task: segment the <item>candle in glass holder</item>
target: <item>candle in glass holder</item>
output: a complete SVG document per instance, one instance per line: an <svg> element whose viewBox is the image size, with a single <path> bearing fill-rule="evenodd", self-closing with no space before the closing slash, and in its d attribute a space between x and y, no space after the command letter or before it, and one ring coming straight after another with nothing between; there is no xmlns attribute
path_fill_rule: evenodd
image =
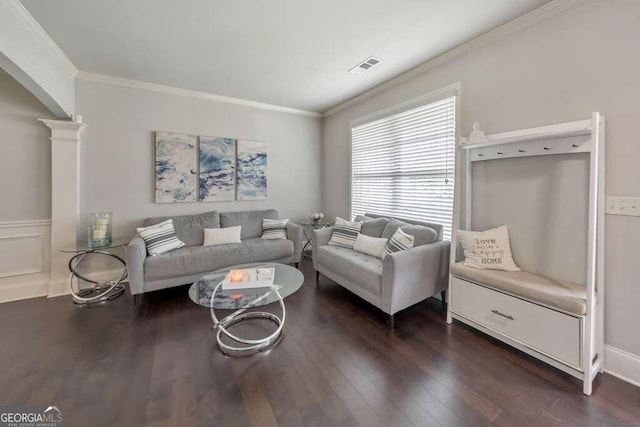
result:
<svg viewBox="0 0 640 427"><path fill-rule="evenodd" d="M239 270L232 270L230 274L230 282L235 283L242 282L243 278L243 272Z"/></svg>
<svg viewBox="0 0 640 427"><path fill-rule="evenodd" d="M106 218L96 218L95 223L95 225L104 226L108 225L109 224L109 220Z"/></svg>
<svg viewBox="0 0 640 427"><path fill-rule="evenodd" d="M94 228L92 236L93 238L94 239L105 239L106 237L106 227L100 227L95 229Z"/></svg>

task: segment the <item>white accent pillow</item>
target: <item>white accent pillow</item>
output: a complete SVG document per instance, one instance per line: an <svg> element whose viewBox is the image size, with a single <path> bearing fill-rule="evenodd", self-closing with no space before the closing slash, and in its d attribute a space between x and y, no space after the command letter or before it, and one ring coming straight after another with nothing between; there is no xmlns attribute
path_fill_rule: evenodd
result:
<svg viewBox="0 0 640 427"><path fill-rule="evenodd" d="M203 246L209 246L216 245L237 243L241 243L241 226L232 226L234 227L216 228L204 228L204 242Z"/></svg>
<svg viewBox="0 0 640 427"><path fill-rule="evenodd" d="M150 256L156 256L177 248L185 246L185 243L180 240L176 235L172 219L169 219L148 227L140 227L136 229L137 232L144 241L148 252Z"/></svg>
<svg viewBox="0 0 640 427"><path fill-rule="evenodd" d="M509 271L522 271L514 262L511 253L508 228L505 224L496 228L480 232L460 230L457 231L457 236L463 248L465 258L464 265L470 267L481 269L489 269Z"/></svg>
<svg viewBox="0 0 640 427"><path fill-rule="evenodd" d="M365 235L361 233L358 233L353 248L353 250L369 255L379 258L382 258L388 239L384 238L378 238Z"/></svg>

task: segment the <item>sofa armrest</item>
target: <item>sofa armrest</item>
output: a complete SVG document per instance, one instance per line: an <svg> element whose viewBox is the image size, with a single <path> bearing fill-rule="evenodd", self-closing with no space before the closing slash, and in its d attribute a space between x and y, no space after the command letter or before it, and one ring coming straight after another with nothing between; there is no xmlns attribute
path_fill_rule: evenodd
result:
<svg viewBox="0 0 640 427"><path fill-rule="evenodd" d="M302 229L299 225L289 222L288 222L286 226L286 231L287 239L292 240L294 244L294 255L296 262L300 261L302 253Z"/></svg>
<svg viewBox="0 0 640 427"><path fill-rule="evenodd" d="M314 229L312 237L312 256L314 268L317 268L317 257L316 255L318 247L323 245L327 245L331 238L333 232L334 226L318 229Z"/></svg>
<svg viewBox="0 0 640 427"><path fill-rule="evenodd" d="M131 294L134 295L139 294L144 292L144 263L147 256L147 249L144 240L137 234L129 243L126 249L126 263L128 275L129 287Z"/></svg>
<svg viewBox="0 0 640 427"><path fill-rule="evenodd" d="M391 315L403 309L445 290L448 284L450 241L442 241L423 245L388 255L385 259L383 265L382 290L382 310Z"/></svg>

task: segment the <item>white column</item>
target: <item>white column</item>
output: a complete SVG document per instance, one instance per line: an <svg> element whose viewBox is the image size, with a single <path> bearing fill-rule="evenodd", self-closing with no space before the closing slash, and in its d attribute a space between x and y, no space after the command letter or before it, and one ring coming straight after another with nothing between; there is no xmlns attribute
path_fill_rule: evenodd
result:
<svg viewBox="0 0 640 427"><path fill-rule="evenodd" d="M63 293L68 293L67 288L69 273L67 265L71 255L60 251L62 248L75 245L78 240L79 209L80 155L81 132L87 125L69 121L47 120L39 120L51 129L51 160L52 164L51 199L51 262L49 288L49 297Z"/></svg>

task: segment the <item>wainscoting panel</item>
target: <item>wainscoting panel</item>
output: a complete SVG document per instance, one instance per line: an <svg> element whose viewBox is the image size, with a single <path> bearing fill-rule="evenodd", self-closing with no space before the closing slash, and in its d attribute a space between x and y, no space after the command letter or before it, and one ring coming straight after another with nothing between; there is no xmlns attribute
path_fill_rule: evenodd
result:
<svg viewBox="0 0 640 427"><path fill-rule="evenodd" d="M35 220L33 221L22 221L0 222L0 302L3 302L45 295L47 294L49 276L50 242L51 224L50 220Z"/></svg>

